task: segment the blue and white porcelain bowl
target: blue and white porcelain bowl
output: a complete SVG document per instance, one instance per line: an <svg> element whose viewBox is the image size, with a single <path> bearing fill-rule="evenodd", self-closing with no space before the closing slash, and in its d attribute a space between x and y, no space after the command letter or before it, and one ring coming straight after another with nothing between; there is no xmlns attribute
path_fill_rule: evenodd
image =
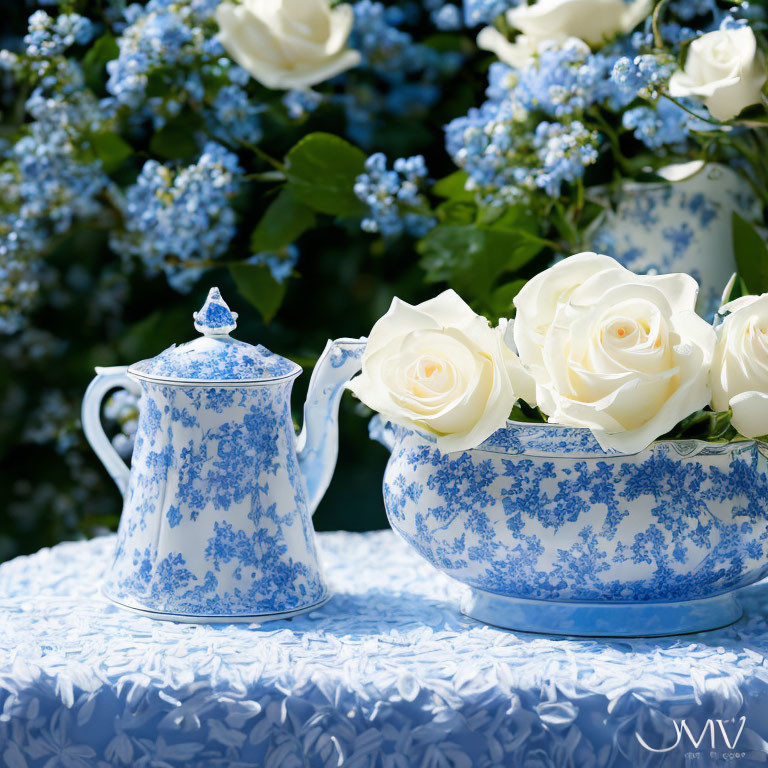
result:
<svg viewBox="0 0 768 768"><path fill-rule="evenodd" d="M476 449L446 455L425 435L375 420L372 433L392 450L384 478L384 500L391 526L435 567L471 588L462 606L465 613L484 622L513 629L562 634L609 636L647 636L699 631L726 625L738 619L742 611L732 593L768 575L768 445L754 440L717 444L694 440L657 442L638 454L626 455L605 452L587 429L510 422Z"/></svg>

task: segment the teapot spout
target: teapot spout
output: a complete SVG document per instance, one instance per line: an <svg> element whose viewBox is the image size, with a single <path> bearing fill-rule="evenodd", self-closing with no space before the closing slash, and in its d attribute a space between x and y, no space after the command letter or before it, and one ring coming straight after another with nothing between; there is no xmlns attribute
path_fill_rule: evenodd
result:
<svg viewBox="0 0 768 768"><path fill-rule="evenodd" d="M332 478L338 455L338 410L345 383L361 369L361 359L368 340L363 337L359 339L343 338L328 342L313 371L310 381L304 409L304 424L297 443L299 465L306 484L308 508L314 513Z"/></svg>

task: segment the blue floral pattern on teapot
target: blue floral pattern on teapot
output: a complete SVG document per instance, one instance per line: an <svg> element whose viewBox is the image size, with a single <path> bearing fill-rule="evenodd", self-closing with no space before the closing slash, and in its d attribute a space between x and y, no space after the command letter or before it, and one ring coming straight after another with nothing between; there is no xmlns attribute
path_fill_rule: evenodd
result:
<svg viewBox="0 0 768 768"><path fill-rule="evenodd" d="M154 616L184 620L254 620L287 616L320 605L328 596L316 551L311 516L330 480L336 460L338 404L345 381L357 372L364 343L348 338L329 343L314 370L305 409L305 431L296 437L290 407L291 388L302 368L260 346L255 347L228 337L237 319L213 288L204 307L195 316L195 326L204 336L127 368L100 370L84 399L83 422L88 438L126 496L113 564L103 589L117 603ZM130 472L112 449L99 423L99 406L105 393L120 385L140 392L140 416Z"/></svg>

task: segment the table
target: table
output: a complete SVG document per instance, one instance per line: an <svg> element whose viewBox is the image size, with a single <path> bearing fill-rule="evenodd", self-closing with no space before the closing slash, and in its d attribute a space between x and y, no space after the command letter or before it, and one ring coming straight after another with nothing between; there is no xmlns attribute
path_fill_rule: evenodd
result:
<svg viewBox="0 0 768 768"><path fill-rule="evenodd" d="M762 766L768 758L768 582L744 591L745 617L731 628L687 637L612 641L556 638L497 630L462 616L456 608L463 588L432 569L388 530L366 534L319 534L320 549L335 596L322 609L285 621L255 625L188 625L155 621L123 611L100 598L98 586L114 545L114 537L64 544L0 565L0 757L4 766L259 766L283 768L302 766L478 768L500 765L528 768L717 765ZM740 737L736 739L741 717L747 717Z"/></svg>

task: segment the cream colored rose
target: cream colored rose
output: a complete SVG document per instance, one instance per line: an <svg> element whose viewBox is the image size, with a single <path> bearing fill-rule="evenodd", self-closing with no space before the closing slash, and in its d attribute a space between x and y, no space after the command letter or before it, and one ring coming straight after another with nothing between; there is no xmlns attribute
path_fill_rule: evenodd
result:
<svg viewBox="0 0 768 768"><path fill-rule="evenodd" d="M702 100L712 116L719 120L728 120L736 116L746 107L760 102L762 89L767 77L762 55L758 50L755 35L750 27L736 29L717 30L703 35L692 42L688 49L684 69L676 71L670 79L669 94L674 97L696 97Z"/></svg>
<svg viewBox="0 0 768 768"><path fill-rule="evenodd" d="M602 447L628 453L637 453L688 415L710 402L709 373L715 340L713 328L693 312L698 289L694 279L686 275L636 276L605 255L580 254L539 275L529 292L527 284L516 298L515 338L522 362L529 367L535 378L538 404L553 423L590 428ZM536 298L541 300L541 317L537 317ZM535 334L526 334L525 327L535 327Z"/></svg>
<svg viewBox="0 0 768 768"><path fill-rule="evenodd" d="M346 385L360 400L392 422L436 435L439 447L446 452L465 450L475 447L504 425L518 396L533 396L533 381L503 339L503 328L491 328L487 320L475 314L455 292L449 290L415 307L394 298L389 311L373 326L362 361L362 373Z"/></svg>
<svg viewBox="0 0 768 768"><path fill-rule="evenodd" d="M223 1L216 9L216 19L220 28L219 39L231 57L263 85L271 89L299 89L313 86L357 65L360 61L360 53L345 47L355 18L351 5L343 4L331 8L329 0L244 0L241 5Z"/></svg>
<svg viewBox="0 0 768 768"><path fill-rule="evenodd" d="M543 357L544 340L560 303L567 301L573 291L589 278L599 272L619 266L615 260L607 256L589 252L585 252L566 258L529 280L513 301L516 308L516 320L514 326L514 340L517 351L535 378L541 373L544 364Z"/></svg>
<svg viewBox="0 0 768 768"><path fill-rule="evenodd" d="M481 49L494 53L499 60L512 68L519 69L524 68L538 51L538 41L521 34L511 41L495 27L489 26L481 29L476 38L477 46Z"/></svg>
<svg viewBox="0 0 768 768"><path fill-rule="evenodd" d="M720 312L727 315L717 330L717 341L712 369L712 406L715 411L726 411L729 407L733 410L732 425L743 435L750 438L768 435L768 293L761 296L745 296L722 307Z"/></svg>
<svg viewBox="0 0 768 768"><path fill-rule="evenodd" d="M635 0L629 3L624 0L539 0L532 5L520 5L507 11L507 19L510 25L521 31L530 41L561 40L575 36L592 46L600 45L617 34L629 32L650 14L653 0Z"/></svg>
<svg viewBox="0 0 768 768"><path fill-rule="evenodd" d="M480 31L477 37L477 44L481 49L493 52L500 61L515 69L520 69L526 66L536 54L540 54L549 48L558 47L567 48L586 55L590 53L590 48L585 42L575 37L550 37L546 39L538 39L520 34L511 42L496 27L486 27Z"/></svg>

